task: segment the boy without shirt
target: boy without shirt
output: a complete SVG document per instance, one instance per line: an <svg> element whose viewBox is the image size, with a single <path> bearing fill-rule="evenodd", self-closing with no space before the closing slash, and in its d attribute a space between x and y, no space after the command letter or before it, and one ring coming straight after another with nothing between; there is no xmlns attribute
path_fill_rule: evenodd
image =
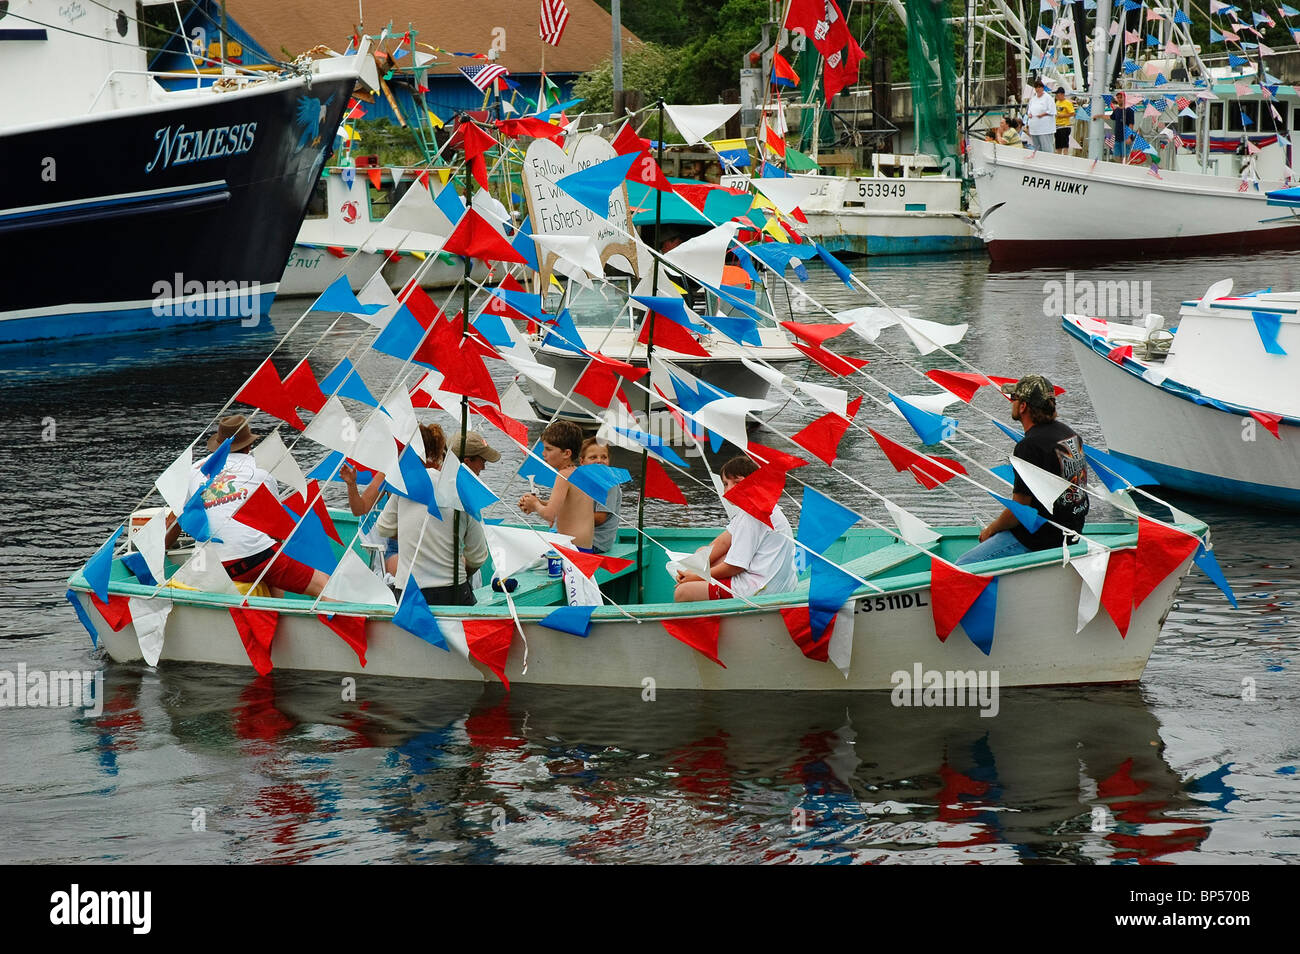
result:
<svg viewBox="0 0 1300 954"><path fill-rule="evenodd" d="M586 552L591 552L594 528L594 507L592 499L581 491L571 487L567 479L577 467L581 451L582 433L577 424L567 421L554 421L542 431L543 460L559 474L549 500L543 501L532 493L524 494L519 501L519 509L526 513L535 513L550 522L555 531L572 537L575 546Z"/></svg>

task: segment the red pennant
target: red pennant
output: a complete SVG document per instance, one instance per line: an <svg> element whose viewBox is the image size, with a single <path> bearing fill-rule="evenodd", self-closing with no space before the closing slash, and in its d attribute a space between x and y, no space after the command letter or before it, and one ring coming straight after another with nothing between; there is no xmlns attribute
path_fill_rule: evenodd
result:
<svg viewBox="0 0 1300 954"><path fill-rule="evenodd" d="M376 190L380 189L382 184L382 170L378 168L372 168L367 171L368 177Z"/></svg>
<svg viewBox="0 0 1300 954"><path fill-rule="evenodd" d="M820 347L809 346L799 342L791 342L795 347L837 377L843 377L853 373L869 363L866 359L852 358L828 351Z"/></svg>
<svg viewBox="0 0 1300 954"><path fill-rule="evenodd" d="M470 162L471 170L475 179L482 188L489 189L486 173L486 166L482 155L489 149L497 145L496 140L471 121L459 125L452 139L459 137L459 146L463 147L466 157Z"/></svg>
<svg viewBox="0 0 1300 954"><path fill-rule="evenodd" d="M574 549L561 546L557 544L554 548L567 559L586 577L591 578L597 569L603 568L612 573L616 573L632 565L634 561L621 558L585 553Z"/></svg>
<svg viewBox="0 0 1300 954"><path fill-rule="evenodd" d="M678 353L707 358L711 355L694 339L686 328L674 321L666 319L660 319L654 323L654 345ZM637 341L643 344L648 344L651 318L648 316L643 322Z"/></svg>
<svg viewBox="0 0 1300 954"><path fill-rule="evenodd" d="M815 639L811 631L810 616L808 606L781 609L780 612L791 638L805 656L816 661L825 662L829 661L829 653L830 640L826 638L834 624L834 617L828 622L822 634Z"/></svg>
<svg viewBox="0 0 1300 954"><path fill-rule="evenodd" d="M527 429L525 425L504 414L497 408L487 404L471 405L473 411L484 417L512 439L522 445L526 445L528 436Z"/></svg>
<svg viewBox="0 0 1300 954"><path fill-rule="evenodd" d="M293 398L287 391L272 363L268 357L235 396L236 400L262 410L300 430L305 426L295 411L295 403Z"/></svg>
<svg viewBox="0 0 1300 954"><path fill-rule="evenodd" d="M129 604L129 596L110 594L107 604L103 602L91 591L90 597L97 610L114 632L118 632L128 623L132 621Z"/></svg>
<svg viewBox="0 0 1300 954"><path fill-rule="evenodd" d="M268 610L231 607L230 612L251 663L260 675L265 675L272 670L271 647L278 622L279 612Z"/></svg>
<svg viewBox="0 0 1300 954"><path fill-rule="evenodd" d="M721 617L716 615L675 620L663 620L662 625L669 635L701 653L725 669L726 668L718 656L718 646Z"/></svg>
<svg viewBox="0 0 1300 954"><path fill-rule="evenodd" d="M821 416L790 437L792 440L829 465L833 464L838 452L838 447L853 420L860 409L863 399L861 395L847 405L847 419L833 412L829 412Z"/></svg>
<svg viewBox="0 0 1300 954"><path fill-rule="evenodd" d="M562 146L565 133L562 128L535 117L523 117L515 119L498 120L494 124L501 132L512 138L518 138L522 136L550 140Z"/></svg>
<svg viewBox="0 0 1300 954"><path fill-rule="evenodd" d="M625 122L612 142L613 147L618 155L624 155L649 151L652 143L636 134L629 120Z"/></svg>
<svg viewBox="0 0 1300 954"><path fill-rule="evenodd" d="M427 329L440 319L444 319L444 315L421 286L413 283L404 288L398 299L405 305L423 328Z"/></svg>
<svg viewBox="0 0 1300 954"><path fill-rule="evenodd" d="M758 470L744 478L723 494L724 498L773 529L771 516L784 489L788 471L778 466L769 464L761 466Z"/></svg>
<svg viewBox="0 0 1300 954"><path fill-rule="evenodd" d="M1136 555L1134 550L1112 550L1109 557L1103 589L1100 599L1119 631L1122 638L1126 636L1131 619L1135 581Z"/></svg>
<svg viewBox="0 0 1300 954"><path fill-rule="evenodd" d="M441 390L483 400L495 405L500 406L500 398L489 372L472 342L463 342L458 351L458 360L443 361L444 379L441 385Z"/></svg>
<svg viewBox="0 0 1300 954"><path fill-rule="evenodd" d="M412 361L441 370L450 371L460 353L461 343L464 337L460 315L455 319L448 319L440 315L431 325L424 326L427 330L424 339L412 357Z"/></svg>
<svg viewBox="0 0 1300 954"><path fill-rule="evenodd" d="M1131 344L1116 347L1107 354L1108 359L1118 364L1122 364L1125 358L1132 358L1133 354L1133 348Z"/></svg>
<svg viewBox="0 0 1300 954"><path fill-rule="evenodd" d="M1200 544L1200 540L1196 537L1140 516L1136 557L1137 569L1133 593L1133 604L1139 607L1150 594L1171 572L1194 552Z"/></svg>
<svg viewBox="0 0 1300 954"><path fill-rule="evenodd" d="M944 642L993 578L969 573L931 556L931 601L936 634Z"/></svg>
<svg viewBox="0 0 1300 954"><path fill-rule="evenodd" d="M305 357L283 381L283 388L285 392L298 408L303 408L318 413L327 401Z"/></svg>
<svg viewBox="0 0 1300 954"><path fill-rule="evenodd" d="M444 246L442 251L483 260L527 264L525 260L500 233L495 230L475 209L469 208L464 213Z"/></svg>
<svg viewBox="0 0 1300 954"><path fill-rule="evenodd" d="M499 677L508 690L509 684L504 671L514 633L514 625L511 619L488 620L464 619L462 623L469 652L476 659L484 664Z"/></svg>
<svg viewBox="0 0 1300 954"><path fill-rule="evenodd" d="M318 614L318 619L339 636L352 648L357 655L361 666L366 667L367 639L365 629L366 617L335 614L331 617L323 614Z"/></svg>
<svg viewBox="0 0 1300 954"><path fill-rule="evenodd" d="M807 466L809 462L797 456L785 453L750 440L746 448L746 453L760 465L767 464L789 471L800 467Z"/></svg>
<svg viewBox="0 0 1300 954"><path fill-rule="evenodd" d="M509 305L503 296L493 295L489 297L484 310L492 314L505 318L532 321L528 316ZM508 273L498 285L498 290L524 292L523 286Z"/></svg>
<svg viewBox="0 0 1300 954"><path fill-rule="evenodd" d="M966 470L959 462L945 457L922 455L888 438L869 428L869 431L897 471L908 470L925 489L931 489L950 480L957 474L965 474Z"/></svg>
<svg viewBox="0 0 1300 954"><path fill-rule="evenodd" d="M614 395L619 389L619 376L606 365L593 359L588 365L573 387L574 392L588 398L599 408L607 408L611 405Z"/></svg>
<svg viewBox="0 0 1300 954"><path fill-rule="evenodd" d="M1282 419L1282 415L1266 412L1251 410L1249 415L1264 426L1276 439L1280 440L1279 423Z"/></svg>
<svg viewBox="0 0 1300 954"><path fill-rule="evenodd" d="M620 376L635 381L649 373L649 369L635 366L627 362L595 352L584 351L588 356L604 365Z"/></svg>
<svg viewBox="0 0 1300 954"><path fill-rule="evenodd" d="M324 500L320 493L319 482L313 479L308 481L308 498L313 500L311 509L316 513L326 533L337 543L343 543L333 523ZM296 493L281 501L284 505L294 512L300 518L304 516L306 511L306 502L301 494Z"/></svg>
<svg viewBox="0 0 1300 954"><path fill-rule="evenodd" d="M260 484L233 515L235 520L264 533L276 540L285 540L291 534L296 523L266 484Z"/></svg>
<svg viewBox="0 0 1300 954"><path fill-rule="evenodd" d="M1002 384L1015 383L1016 379L982 375L974 373L937 370L926 371L925 375L941 387L960 398L964 402L969 403L980 388L991 383L1001 388Z"/></svg>
<svg viewBox="0 0 1300 954"><path fill-rule="evenodd" d="M660 499L671 503L684 505L688 503L687 499L680 489L671 479L662 465L654 457L646 457L646 468L645 495L647 499Z"/></svg>
<svg viewBox="0 0 1300 954"><path fill-rule="evenodd" d="M808 324L791 321L782 321L781 325L811 346L820 347L825 341L835 337L850 329L853 325L845 323Z"/></svg>
<svg viewBox="0 0 1300 954"><path fill-rule="evenodd" d="M652 155L648 150L641 153L631 165L625 179L631 181L641 182L649 188L667 192L675 191L675 187L666 176Z"/></svg>
<svg viewBox="0 0 1300 954"><path fill-rule="evenodd" d="M326 249L328 253L337 258L342 259L349 257L349 253L341 247L335 246L327 246Z"/></svg>

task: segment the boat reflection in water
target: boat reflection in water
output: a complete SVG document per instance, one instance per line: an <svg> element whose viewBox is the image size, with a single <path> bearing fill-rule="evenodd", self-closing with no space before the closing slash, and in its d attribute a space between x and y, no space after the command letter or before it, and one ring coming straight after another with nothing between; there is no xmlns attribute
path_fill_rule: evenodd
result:
<svg viewBox="0 0 1300 954"><path fill-rule="evenodd" d="M1218 772L1184 782L1165 760L1159 725L1137 686L1003 690L996 717L983 718L976 708L895 708L888 693L658 693L520 686L508 694L497 685L360 678L352 701L348 680L287 671L249 680L236 670L180 665L156 672L137 666L109 665L104 715L84 724L95 734L102 771L115 777L120 763L165 758L172 773L177 755L158 735L167 732L187 753L186 777L230 791L231 803L209 824L232 861L542 861L993 862L1152 863L1198 849L1210 834L1209 823L1233 796ZM145 725L157 712L170 721L166 726Z"/></svg>

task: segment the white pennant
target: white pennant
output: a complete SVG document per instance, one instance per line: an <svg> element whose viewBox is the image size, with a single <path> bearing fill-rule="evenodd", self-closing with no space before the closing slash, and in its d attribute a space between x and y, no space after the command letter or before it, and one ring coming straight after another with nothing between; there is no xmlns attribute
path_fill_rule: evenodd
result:
<svg viewBox="0 0 1300 954"><path fill-rule="evenodd" d="M443 510L453 509L464 512L465 508L459 496L456 477L461 465L459 459L451 450L447 450L434 488L435 494L435 500L439 508Z"/></svg>
<svg viewBox="0 0 1300 954"><path fill-rule="evenodd" d="M848 397L845 391L825 385L815 384L807 382L792 382L796 388L839 416L847 418Z"/></svg>
<svg viewBox="0 0 1300 954"><path fill-rule="evenodd" d="M303 432L303 436L331 450L350 456L360 430L355 421L346 411L337 395L331 395Z"/></svg>
<svg viewBox="0 0 1300 954"><path fill-rule="evenodd" d="M373 315L359 314L362 319L376 328L383 329L402 306L392 291L381 271L376 271L356 295L360 303L370 305L379 304L384 307Z"/></svg>
<svg viewBox="0 0 1300 954"><path fill-rule="evenodd" d="M483 527L495 574L499 578L505 578L534 563L556 544L572 548L572 537L569 535L536 531L532 529L489 525Z"/></svg>
<svg viewBox="0 0 1300 954"><path fill-rule="evenodd" d="M760 178L751 180L751 184L761 192L782 214L789 216L813 195L816 184L801 176L794 177Z"/></svg>
<svg viewBox="0 0 1300 954"><path fill-rule="evenodd" d="M536 233L533 237L535 243L542 251L556 255L560 261L574 267L570 271L564 271L557 266L556 270L576 278L581 282L586 280L586 273L598 277L603 275L603 269L595 243L591 236L579 236Z"/></svg>
<svg viewBox="0 0 1300 954"><path fill-rule="evenodd" d="M382 404L391 422L392 436L404 444L409 444L419 431L419 424L409 395L405 388L399 387Z"/></svg>
<svg viewBox="0 0 1300 954"><path fill-rule="evenodd" d="M968 328L968 324L947 325L922 319L908 318L900 323L916 348L923 355L927 355L940 348L953 345L961 341Z"/></svg>
<svg viewBox="0 0 1300 954"><path fill-rule="evenodd" d="M188 498L189 480L193 463L193 449L192 445L184 450L164 471L155 482L156 487L172 512L179 515L182 511Z"/></svg>
<svg viewBox="0 0 1300 954"><path fill-rule="evenodd" d="M151 666L156 666L163 648L166 621L173 605L171 600L132 597L128 600L132 620L141 652L146 663Z"/></svg>
<svg viewBox="0 0 1300 954"><path fill-rule="evenodd" d="M133 533L133 545L142 555L155 581L165 580L165 552L166 514L160 511L142 527Z"/></svg>
<svg viewBox="0 0 1300 954"><path fill-rule="evenodd" d="M1210 286L1200 300L1200 304L1203 308L1213 302L1228 296L1233 286L1233 280L1229 278L1220 281Z"/></svg>
<svg viewBox="0 0 1300 954"><path fill-rule="evenodd" d="M724 124L739 111L739 104L722 105L665 105L664 109L672 122L687 144L695 144L703 142L708 135Z"/></svg>
<svg viewBox="0 0 1300 954"><path fill-rule="evenodd" d="M192 557L169 579L169 585L174 584L181 588L186 587L212 593L238 595L239 591L225 570L213 545L205 543L198 545Z"/></svg>
<svg viewBox="0 0 1300 954"><path fill-rule="evenodd" d="M528 421L539 422L543 421L536 413L531 402L523 392L516 380L512 381L502 398L501 408L504 414L518 421Z"/></svg>
<svg viewBox="0 0 1300 954"><path fill-rule="evenodd" d="M294 489L305 499L307 495L307 481L300 468L281 438L278 428L262 439L252 451L257 467L268 472L279 481Z"/></svg>
<svg viewBox="0 0 1300 954"><path fill-rule="evenodd" d="M906 309L891 309L874 306L866 306L835 314L836 322L853 324L851 331L870 343L874 343L882 330L899 323L900 317L911 317Z"/></svg>
<svg viewBox="0 0 1300 954"><path fill-rule="evenodd" d="M391 590L378 578L352 549L348 548L344 553L337 567L331 575L321 594L323 599L372 605L380 605L396 608L396 601Z"/></svg>
<svg viewBox="0 0 1300 954"><path fill-rule="evenodd" d="M910 512L888 500L883 500L883 504L892 517L902 539L913 546L924 548L940 539L941 535L932 530L928 524Z"/></svg>
<svg viewBox="0 0 1300 954"><path fill-rule="evenodd" d="M505 361L518 372L526 377L532 382L541 386L552 393L557 393L554 388L556 372L554 368L543 365L512 350L503 350L499 352Z"/></svg>
<svg viewBox="0 0 1300 954"><path fill-rule="evenodd" d="M1055 503L1062 493L1072 486L1071 482L1062 477L1051 473L1013 454L1009 456L1010 463L1015 471L1021 478L1036 500L1049 512L1053 510Z"/></svg>
<svg viewBox="0 0 1300 954"><path fill-rule="evenodd" d="M733 396L712 401L704 405L690 415L702 426L741 448L747 447L748 442L746 423L746 414L752 411L768 410L777 406L771 402Z"/></svg>
<svg viewBox="0 0 1300 954"><path fill-rule="evenodd" d="M835 614L828 650L828 661L835 665L847 680L849 676L855 620L856 600L850 600Z"/></svg>
<svg viewBox="0 0 1300 954"><path fill-rule="evenodd" d="M406 489L398 465L395 437L386 417L380 412L376 412L368 420L362 430L349 456L374 471L384 473L386 481L403 494Z"/></svg>
<svg viewBox="0 0 1300 954"><path fill-rule="evenodd" d="M899 399L920 409L936 414L943 414L947 407L960 399L955 395L945 390L939 394L917 395L898 395ZM891 402L891 409L901 417L903 413Z"/></svg>
<svg viewBox="0 0 1300 954"><path fill-rule="evenodd" d="M1082 583L1078 609L1076 633L1081 632L1097 614L1109 559L1110 550L1099 550L1074 559L1071 564L1081 577Z"/></svg>
<svg viewBox="0 0 1300 954"><path fill-rule="evenodd" d="M703 234L687 240L664 255L665 260L697 280L715 287L722 285L723 270L727 251L740 225L734 222L726 222Z"/></svg>
<svg viewBox="0 0 1300 954"><path fill-rule="evenodd" d="M665 554L668 561L664 569L675 579L678 573L688 573L696 575L706 580L710 580L710 571L711 565L709 560L711 544L707 544L690 553L682 553L666 549Z"/></svg>
<svg viewBox="0 0 1300 954"><path fill-rule="evenodd" d="M786 384L792 385L796 384L785 375L775 369L742 356L742 364L758 377L767 382L770 387L774 388L802 407L803 402L791 391L786 388Z"/></svg>

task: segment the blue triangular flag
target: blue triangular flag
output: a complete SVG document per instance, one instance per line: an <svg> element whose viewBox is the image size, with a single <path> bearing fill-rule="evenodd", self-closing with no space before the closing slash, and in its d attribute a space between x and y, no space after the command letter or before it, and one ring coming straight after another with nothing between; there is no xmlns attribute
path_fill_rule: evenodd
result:
<svg viewBox="0 0 1300 954"><path fill-rule="evenodd" d="M1263 346L1267 353L1277 355L1286 355L1285 351L1279 344L1277 339L1280 329L1280 315L1266 312L1252 312L1252 317Z"/></svg>
<svg viewBox="0 0 1300 954"><path fill-rule="evenodd" d="M293 559L322 572L332 574L337 567L338 559L335 555L332 541L327 534L319 517L313 509L308 509L303 517L299 518L295 513L286 507L285 512L299 524L282 546L281 552Z"/></svg>
<svg viewBox="0 0 1300 954"><path fill-rule="evenodd" d="M87 630L92 640L92 646L97 647L97 631L85 609L77 598L73 590L69 589L65 593L65 597L72 605L76 614L78 619Z"/></svg>
<svg viewBox="0 0 1300 954"><path fill-rule="evenodd" d="M741 344L748 344L756 346L762 346L762 340L758 330L758 324L756 320L746 317L714 316L706 316L705 320L718 331L731 340Z"/></svg>
<svg viewBox="0 0 1300 954"><path fill-rule="evenodd" d="M413 446L408 445L398 458L399 470L407 492L403 494L394 489L395 493L424 505L435 518L442 519L442 514L436 503L433 485L424 462L418 455Z"/></svg>
<svg viewBox="0 0 1300 954"><path fill-rule="evenodd" d="M730 395L697 379L698 391L671 373L670 378L673 384L677 405L688 415L693 415L707 403ZM692 426L708 434L713 452L718 452L724 442L724 438L698 425L692 420Z"/></svg>
<svg viewBox="0 0 1300 954"><path fill-rule="evenodd" d="M857 580L835 564L819 557L813 560L809 593L809 605L810 628L814 636L820 637L840 608L860 585Z"/></svg>
<svg viewBox="0 0 1300 954"><path fill-rule="evenodd" d="M144 555L138 551L132 551L122 555L122 563L143 585L156 586L159 582L153 576Z"/></svg>
<svg viewBox="0 0 1300 954"><path fill-rule="evenodd" d="M113 559L113 553L116 542L125 531L125 527L119 526L108 539L85 564L82 572L88 584L102 603L108 601L108 589Z"/></svg>
<svg viewBox="0 0 1300 954"><path fill-rule="evenodd" d="M491 289L491 295L500 299L512 309L532 318L542 321L547 321L552 319L545 313L541 295L508 289L498 288Z"/></svg>
<svg viewBox="0 0 1300 954"><path fill-rule="evenodd" d="M1236 598L1214 554L1202 544L1198 548L1193 558L1195 563L1218 587L1223 593L1234 609L1238 607Z"/></svg>
<svg viewBox="0 0 1300 954"><path fill-rule="evenodd" d="M527 455L518 471L519 476L525 479L532 478L536 483L546 487L553 487L555 483L556 473L543 459L543 443L539 440Z"/></svg>
<svg viewBox="0 0 1300 954"><path fill-rule="evenodd" d="M556 181L556 185L581 204L602 218L608 217L610 195L625 180L631 165L639 159L639 154L629 153L606 160L574 173L565 176Z"/></svg>
<svg viewBox="0 0 1300 954"><path fill-rule="evenodd" d="M351 289L348 277L343 274L325 289L315 302L310 306L309 311L342 312L357 314L372 315L383 309L383 304L362 305Z"/></svg>
<svg viewBox="0 0 1300 954"><path fill-rule="evenodd" d="M338 471L346 461L341 453L334 451L326 455L306 476L310 479L321 481L342 481ZM356 475L356 481L359 486L368 485L373 476L369 471L358 469Z"/></svg>
<svg viewBox="0 0 1300 954"><path fill-rule="evenodd" d="M588 635L591 623L591 616L597 607L593 605L586 606L563 606L553 611L540 621L540 625L545 627L579 636L584 638Z"/></svg>
<svg viewBox="0 0 1300 954"><path fill-rule="evenodd" d="M983 652L986 656L990 655L993 642L996 618L998 578L994 575L961 619L960 624L973 644Z"/></svg>
<svg viewBox="0 0 1300 954"><path fill-rule="evenodd" d="M603 464L588 464L577 467L567 478L571 486L583 492L594 501L603 503L613 487L631 480L631 475L626 469L613 467Z"/></svg>
<svg viewBox="0 0 1300 954"><path fill-rule="evenodd" d="M408 580L392 620L393 624L445 651L450 651L424 597L412 576Z"/></svg>
<svg viewBox="0 0 1300 954"><path fill-rule="evenodd" d="M764 160L762 173L764 178L779 178L790 177L790 174L784 169L768 161Z"/></svg>
<svg viewBox="0 0 1300 954"><path fill-rule="evenodd" d="M889 396L907 421L918 435L922 443L927 445L936 444L955 435L959 422L954 418L924 410L913 405L891 392Z"/></svg>
<svg viewBox="0 0 1300 954"><path fill-rule="evenodd" d="M989 471L1009 485L1013 485L1015 476L1014 468L1009 464L1005 464L991 468Z"/></svg>
<svg viewBox="0 0 1300 954"><path fill-rule="evenodd" d="M585 350L586 346L581 335L573 321L571 314L566 307L559 314L548 320L543 345L548 344L558 348L580 354Z"/></svg>
<svg viewBox="0 0 1300 954"><path fill-rule="evenodd" d="M847 530L861 519L858 514L810 487L805 485L802 500L801 515L796 540L821 555Z"/></svg>
<svg viewBox="0 0 1300 954"><path fill-rule="evenodd" d="M851 282L852 274L850 270L830 253L824 246L817 244L816 249L819 256L823 261L849 289L853 287Z"/></svg>
<svg viewBox="0 0 1300 954"><path fill-rule="evenodd" d="M434 203L450 221L453 227L465 213L465 205L460 196L449 182L434 197Z"/></svg>
<svg viewBox="0 0 1300 954"><path fill-rule="evenodd" d="M671 447L667 442L660 438L635 428L615 426L614 430L636 442L671 463L684 468L689 466Z"/></svg>
<svg viewBox="0 0 1300 954"><path fill-rule="evenodd" d="M735 254L740 267L744 269L750 280L756 283L762 281L747 247L738 243L733 243L731 249ZM759 210L750 209L749 217L759 229L764 227L766 220ZM759 219L754 218L755 213L758 213ZM733 285L732 289L738 287Z"/></svg>
<svg viewBox="0 0 1300 954"><path fill-rule="evenodd" d="M539 266L535 244L532 238L530 219L526 216L511 241L511 245L525 260L528 267L535 271L539 271Z"/></svg>
<svg viewBox="0 0 1300 954"><path fill-rule="evenodd" d="M532 115L543 120L548 120L553 116L577 105L585 101L580 98L576 98L551 106Z"/></svg>
<svg viewBox="0 0 1300 954"><path fill-rule="evenodd" d="M707 334L711 329L692 320L692 314L688 310L683 300L679 298L632 295L632 299L659 315L669 319L698 334Z"/></svg>
<svg viewBox="0 0 1300 954"><path fill-rule="evenodd" d="M473 320L472 325L487 342L497 348L510 348L516 343L510 335L503 318L487 309L485 309Z"/></svg>
<svg viewBox="0 0 1300 954"><path fill-rule="evenodd" d="M1222 42L1223 40L1223 36L1212 28L1209 29L1209 42L1213 43Z"/></svg>
<svg viewBox="0 0 1300 954"><path fill-rule="evenodd" d="M203 490L209 485L205 484L187 500L178 521L183 531L197 541L204 542L208 541L223 542L218 538L213 537L202 499Z"/></svg>
<svg viewBox="0 0 1300 954"><path fill-rule="evenodd" d="M1032 534L1042 527L1046 521L1035 508L1018 502L1010 498L999 495L990 490L988 493L1010 510L1025 529Z"/></svg>
<svg viewBox="0 0 1300 954"><path fill-rule="evenodd" d="M216 476L225 467L233 440L233 435L228 438L213 452L208 456L200 466L200 470L203 475L209 478Z"/></svg>
<svg viewBox="0 0 1300 954"><path fill-rule="evenodd" d="M1174 13L1174 23L1188 25L1193 23L1193 21L1185 12L1178 8Z"/></svg>
<svg viewBox="0 0 1300 954"><path fill-rule="evenodd" d="M811 242L799 245L771 242L748 246L749 253L768 267L779 274L784 272L791 260L796 259L804 260L814 257L818 254L815 246Z"/></svg>
<svg viewBox="0 0 1300 954"><path fill-rule="evenodd" d="M407 307L403 304L371 343L370 348L405 361L414 354L426 334L426 330Z"/></svg>
<svg viewBox="0 0 1300 954"><path fill-rule="evenodd" d="M993 423L1005 434L1013 440L1019 442L1024 436L1024 431L1018 433L1010 427L1000 421L994 420Z"/></svg>
<svg viewBox="0 0 1300 954"><path fill-rule="evenodd" d="M755 308L753 300L748 301L739 293L745 290L735 288L731 286L716 287L705 284L704 287L713 293L724 303L738 310L749 317L761 322L765 316Z"/></svg>
<svg viewBox="0 0 1300 954"><path fill-rule="evenodd" d="M1136 464L1123 460L1089 445L1084 444L1085 455L1099 477L1110 491L1122 489L1129 485L1137 486L1159 484L1157 480Z"/></svg>
<svg viewBox="0 0 1300 954"><path fill-rule="evenodd" d="M370 391L350 360L345 357L339 363L320 383L321 392L327 395L336 394L341 397L347 397L377 409L379 404Z"/></svg>
<svg viewBox="0 0 1300 954"><path fill-rule="evenodd" d="M481 522L483 518L482 511L492 504L499 502L500 498L490 491L472 471L467 467L462 466L456 470L456 489L465 511Z"/></svg>

